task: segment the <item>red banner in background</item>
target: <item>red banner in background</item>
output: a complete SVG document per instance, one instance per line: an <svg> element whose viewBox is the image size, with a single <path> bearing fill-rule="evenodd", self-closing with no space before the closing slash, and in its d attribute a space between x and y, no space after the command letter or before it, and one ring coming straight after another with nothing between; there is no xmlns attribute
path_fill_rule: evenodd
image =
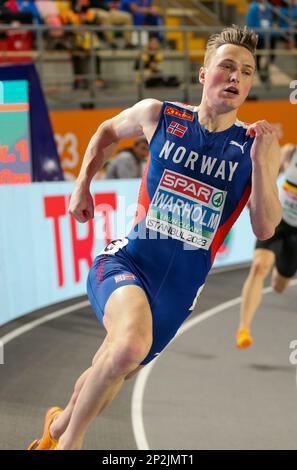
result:
<svg viewBox="0 0 297 470"><path fill-rule="evenodd" d="M81 276L80 265L81 261L85 261L90 270L93 261L94 237L94 223L93 218L86 223L87 227L87 235L83 238L78 237L77 225L78 223L67 211L70 196L60 195L44 196L44 214L46 218L52 219L53 223L52 227L55 246L58 285L63 288L65 282L64 279L64 260L61 236L61 229L60 224L61 218L66 216L69 218L71 238L70 242L72 247L74 279L75 283L81 282ZM111 225L110 220L111 212L117 210L117 196L115 192L110 192L106 193L94 193L95 207L95 211L102 214L104 222L105 245L109 244L112 240Z"/></svg>

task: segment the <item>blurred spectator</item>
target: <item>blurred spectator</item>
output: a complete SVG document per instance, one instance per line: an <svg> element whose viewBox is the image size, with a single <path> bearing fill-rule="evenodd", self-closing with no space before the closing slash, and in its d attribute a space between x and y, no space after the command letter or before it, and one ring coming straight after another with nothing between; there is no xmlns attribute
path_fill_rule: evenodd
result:
<svg viewBox="0 0 297 470"><path fill-rule="evenodd" d="M284 16L279 16L278 27L283 30L287 30L290 26L297 29L297 0L294 0L290 2L283 2L278 11ZM284 36L285 37L285 41L288 47L297 47L297 33L294 34L293 37L287 31Z"/></svg>
<svg viewBox="0 0 297 470"><path fill-rule="evenodd" d="M251 28L257 28L268 29L273 27L272 12L270 4L264 0L254 0L249 7L246 20L247 26ZM261 32L257 32L259 38L257 47L258 51L268 48L274 50L276 44L277 34ZM264 57L258 54L256 58L259 76L262 82L266 82L269 78L269 64L268 57ZM274 62L275 57L272 52L270 55L270 61Z"/></svg>
<svg viewBox="0 0 297 470"><path fill-rule="evenodd" d="M75 78L74 83L74 89L88 89L89 79L83 76L90 73L91 48L98 49L100 45L99 40L96 34L92 34L88 31L77 31L72 35L73 45L72 55L71 56ZM90 8L90 4L89 0L72 0L73 9L65 11L62 16L62 20L64 24L70 24L80 26L86 24L90 25L95 24L95 14ZM103 87L103 81L98 77L100 74L100 59L96 54L96 73L97 77L96 82L96 87Z"/></svg>
<svg viewBox="0 0 297 470"><path fill-rule="evenodd" d="M31 12L21 12L17 0L0 0L0 21L3 23L10 23L16 21L25 24L33 24L33 16Z"/></svg>
<svg viewBox="0 0 297 470"><path fill-rule="evenodd" d="M164 23L163 18L160 11L157 7L153 6L153 0L121 0L120 5L120 10L128 12L133 15L133 22L135 26L141 26L145 25L154 26L162 26ZM157 36L162 42L164 38L162 33L153 33L150 35Z"/></svg>
<svg viewBox="0 0 297 470"><path fill-rule="evenodd" d="M47 42L48 40L47 48L60 49L67 49L66 36L61 28L62 22L58 8L56 2L49 0L36 0L35 3L41 17L45 25L48 25L52 27L47 34Z"/></svg>
<svg viewBox="0 0 297 470"><path fill-rule="evenodd" d="M90 0L90 6L95 14L95 20L97 24L107 26L133 26L133 18L131 14L127 12L121 11L115 8L110 8L110 2L106 0ZM117 45L112 31L105 31L103 35L106 42L111 48L116 49ZM132 31L123 32L123 36L125 45L125 48L129 49L133 48L131 41Z"/></svg>
<svg viewBox="0 0 297 470"><path fill-rule="evenodd" d="M147 47L144 51L142 55L141 59L143 63L145 82L146 87L160 87L164 86L169 87L174 87L179 86L180 82L176 76L170 76L166 77L163 72L162 69L163 58L162 54L160 40L156 37L151 37ZM140 59L138 59L135 66L136 70L140 70ZM139 75L139 79L141 78Z"/></svg>
<svg viewBox="0 0 297 470"><path fill-rule="evenodd" d="M279 17L277 13L277 11L282 4L283 4L284 0L268 0L268 2L272 7L272 15L273 23L277 24L278 22Z"/></svg>
<svg viewBox="0 0 297 470"><path fill-rule="evenodd" d="M0 23L8 24L12 25L10 29L6 31L1 31L0 36L0 50L11 51L18 51L31 50L33 43L33 35L31 31L25 31L20 28L20 24L31 24L35 21L33 13L30 9L21 8L23 5L17 0L0 0Z"/></svg>
<svg viewBox="0 0 297 470"><path fill-rule="evenodd" d="M17 4L19 8L19 11L25 13L29 13L31 14L33 18L33 22L37 24L42 24L42 19L40 15L34 0L17 0Z"/></svg>
<svg viewBox="0 0 297 470"><path fill-rule="evenodd" d="M135 140L133 147L122 150L118 153L114 160L111 161L107 166L104 177L106 179L116 179L141 178L143 174L146 163L149 153L149 145L145 137L140 137Z"/></svg>

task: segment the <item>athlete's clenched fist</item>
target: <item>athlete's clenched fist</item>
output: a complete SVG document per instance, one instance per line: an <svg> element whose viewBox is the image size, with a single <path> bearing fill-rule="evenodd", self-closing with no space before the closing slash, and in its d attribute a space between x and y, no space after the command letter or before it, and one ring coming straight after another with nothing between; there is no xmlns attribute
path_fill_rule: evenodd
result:
<svg viewBox="0 0 297 470"><path fill-rule="evenodd" d="M73 215L78 222L84 223L94 217L94 203L89 188L81 185L77 185L74 190L71 197L69 207L68 209L69 213Z"/></svg>
<svg viewBox="0 0 297 470"><path fill-rule="evenodd" d="M252 145L250 154L252 161L256 161L260 162L263 160L267 159L269 153L273 146L277 144L277 132L274 126L270 125L266 120L262 120L254 123L249 126L246 132L246 136L255 137L254 141Z"/></svg>

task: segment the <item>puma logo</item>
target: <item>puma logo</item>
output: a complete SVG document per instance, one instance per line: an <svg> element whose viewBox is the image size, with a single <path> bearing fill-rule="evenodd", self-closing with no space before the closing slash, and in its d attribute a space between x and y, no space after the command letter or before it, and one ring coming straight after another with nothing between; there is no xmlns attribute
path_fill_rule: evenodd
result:
<svg viewBox="0 0 297 470"><path fill-rule="evenodd" d="M237 142L233 140L231 140L230 143L230 145L234 145L240 148L242 152L243 155L244 153L244 146L248 143L246 142L242 145Z"/></svg>

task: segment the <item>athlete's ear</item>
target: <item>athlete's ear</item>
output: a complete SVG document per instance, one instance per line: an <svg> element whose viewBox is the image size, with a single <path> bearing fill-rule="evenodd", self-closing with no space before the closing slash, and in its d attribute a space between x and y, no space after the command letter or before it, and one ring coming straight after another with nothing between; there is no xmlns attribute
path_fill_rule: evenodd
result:
<svg viewBox="0 0 297 470"><path fill-rule="evenodd" d="M199 83L203 85L204 85L205 81L206 69L203 65L201 68L200 66L199 73Z"/></svg>

